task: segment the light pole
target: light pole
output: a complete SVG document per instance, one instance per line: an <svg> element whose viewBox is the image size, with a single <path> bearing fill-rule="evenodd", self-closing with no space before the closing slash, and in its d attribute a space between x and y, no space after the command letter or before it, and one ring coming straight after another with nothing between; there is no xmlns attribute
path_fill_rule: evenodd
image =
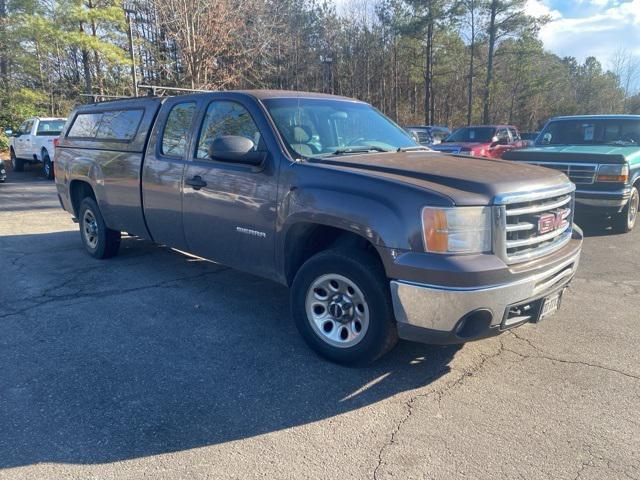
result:
<svg viewBox="0 0 640 480"><path fill-rule="evenodd" d="M328 56L321 56L320 59L322 64L324 65L323 86L324 93L333 93L333 89L332 68L333 59L330 55Z"/></svg>
<svg viewBox="0 0 640 480"><path fill-rule="evenodd" d="M132 17L136 18L135 17L136 12L132 4L125 3L123 5L123 9L125 13L128 29L128 41L130 53L131 65L131 73L133 84L133 88L134 96L138 98L138 86L136 69L134 49L133 48L133 38L132 21Z"/></svg>

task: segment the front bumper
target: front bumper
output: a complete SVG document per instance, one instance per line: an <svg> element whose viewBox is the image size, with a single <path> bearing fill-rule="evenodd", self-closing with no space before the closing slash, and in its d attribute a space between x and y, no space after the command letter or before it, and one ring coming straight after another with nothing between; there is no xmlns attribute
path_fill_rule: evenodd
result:
<svg viewBox="0 0 640 480"><path fill-rule="evenodd" d="M628 186L621 189L604 191L596 190L588 190L578 189L575 193L575 203L578 205L593 207L597 207L621 209L626 205L631 195L632 187Z"/></svg>
<svg viewBox="0 0 640 480"><path fill-rule="evenodd" d="M541 307L544 297L565 289L575 274L579 262L580 248L569 256L560 260L544 270L514 281L495 285L483 285L472 287L456 287L421 284L397 280L391 281L391 292L399 336L404 339L426 343L439 344L461 343L498 334L503 331L537 319L524 316L510 320L512 308L518 306L531 305L535 308ZM580 231L578 241L582 242L582 235Z"/></svg>

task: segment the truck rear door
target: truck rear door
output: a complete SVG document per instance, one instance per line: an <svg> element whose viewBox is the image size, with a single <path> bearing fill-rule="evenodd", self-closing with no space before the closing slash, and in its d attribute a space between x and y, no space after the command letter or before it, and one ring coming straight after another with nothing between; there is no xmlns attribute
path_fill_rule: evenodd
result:
<svg viewBox="0 0 640 480"><path fill-rule="evenodd" d="M209 146L216 137L230 135L241 136L252 140L257 151L267 151L267 137L271 132L264 115L254 100L227 94L216 94L207 97L208 103L202 110L197 121L197 134L184 175L183 212L184 231L189 251L232 267L268 277L272 276L274 268L274 235L276 215L277 179L277 156L267 154L264 163L258 167L245 164L224 162L210 158Z"/></svg>
<svg viewBox="0 0 640 480"><path fill-rule="evenodd" d="M185 95L167 99L160 110L154 129L151 135L144 161L142 180L142 194L144 213L148 229L154 241L184 250L189 250L184 236L182 207L183 179L186 160L191 147L197 111L202 108L203 100L197 96Z"/></svg>

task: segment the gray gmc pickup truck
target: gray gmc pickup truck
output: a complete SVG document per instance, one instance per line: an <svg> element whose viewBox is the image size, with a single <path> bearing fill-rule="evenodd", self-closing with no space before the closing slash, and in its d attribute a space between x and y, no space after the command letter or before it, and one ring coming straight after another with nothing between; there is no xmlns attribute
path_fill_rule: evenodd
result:
<svg viewBox="0 0 640 480"><path fill-rule="evenodd" d="M517 326L547 318L558 309L562 294L577 269L582 241L582 231L573 224L574 186L563 173L527 164L447 155L420 146L402 129L366 103L342 97L308 93L273 91L226 91L161 98L148 97L80 106L70 117L61 136L54 172L61 205L79 221L82 244L93 258L108 258L117 253L123 231L291 286L291 313L303 338L317 352L334 361L347 364L369 363L384 354L401 338L437 344L458 343L494 335Z"/></svg>

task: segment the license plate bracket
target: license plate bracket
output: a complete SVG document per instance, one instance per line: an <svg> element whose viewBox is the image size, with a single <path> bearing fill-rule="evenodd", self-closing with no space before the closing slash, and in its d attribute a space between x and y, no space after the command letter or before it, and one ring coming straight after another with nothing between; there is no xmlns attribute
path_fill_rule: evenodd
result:
<svg viewBox="0 0 640 480"><path fill-rule="evenodd" d="M558 291L545 297L542 303L539 316L537 321L541 321L555 314L559 310L562 298L563 290Z"/></svg>

